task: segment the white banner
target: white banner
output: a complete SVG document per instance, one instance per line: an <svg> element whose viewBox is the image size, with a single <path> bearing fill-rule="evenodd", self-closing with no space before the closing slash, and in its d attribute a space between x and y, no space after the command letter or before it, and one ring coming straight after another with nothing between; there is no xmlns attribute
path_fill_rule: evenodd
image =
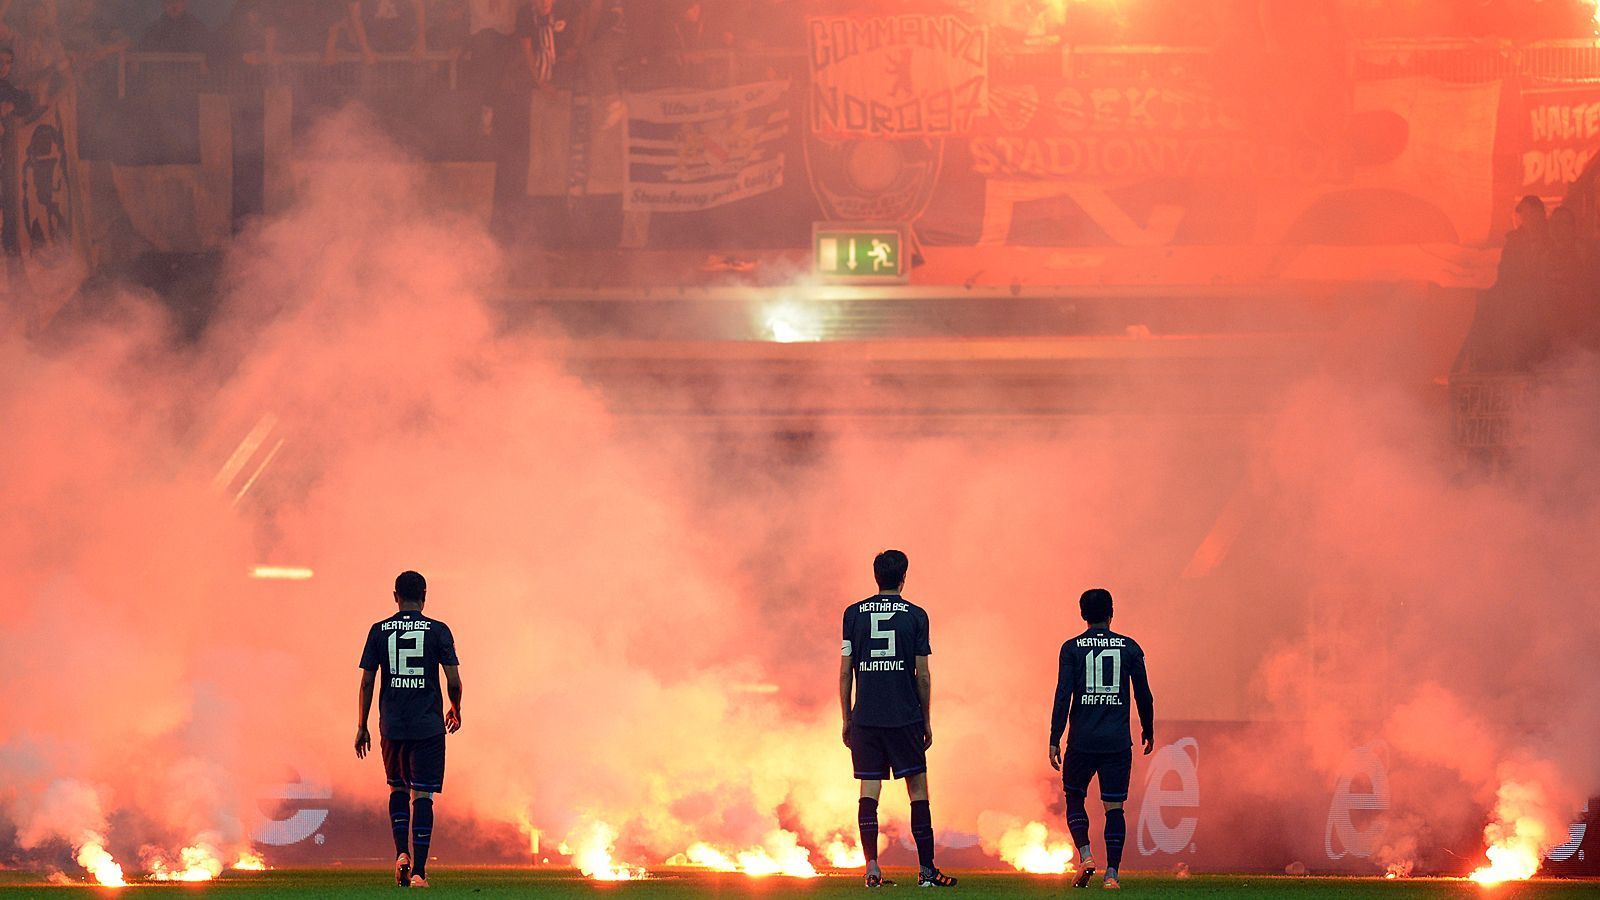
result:
<svg viewBox="0 0 1600 900"><path fill-rule="evenodd" d="M788 81L759 83L707 91L663 91L627 95L627 119L624 206L631 211L680 212L704 210L771 191L783 183L785 156L783 148L789 131Z"/></svg>

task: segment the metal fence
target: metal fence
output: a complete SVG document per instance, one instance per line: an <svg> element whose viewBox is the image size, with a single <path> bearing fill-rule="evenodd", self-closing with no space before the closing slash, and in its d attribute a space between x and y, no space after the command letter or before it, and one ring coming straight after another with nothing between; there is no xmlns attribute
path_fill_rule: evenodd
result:
<svg viewBox="0 0 1600 900"><path fill-rule="evenodd" d="M193 91L279 86L323 92L367 88L406 88L425 82L453 91L458 85L459 61L457 53L438 51L420 55L408 53L377 54L370 64L357 52L341 52L329 57L319 53L287 53L276 56L273 62L261 65L247 65L236 62L219 63L204 53L163 53L124 51L117 59L117 89L119 99L125 99L142 85Z"/></svg>
<svg viewBox="0 0 1600 900"><path fill-rule="evenodd" d="M1452 436L1457 446L1468 451L1496 453L1514 450L1527 442L1528 434L1523 414L1533 393L1535 382L1532 375L1520 373L1454 374L1450 382L1450 401L1452 413Z"/></svg>

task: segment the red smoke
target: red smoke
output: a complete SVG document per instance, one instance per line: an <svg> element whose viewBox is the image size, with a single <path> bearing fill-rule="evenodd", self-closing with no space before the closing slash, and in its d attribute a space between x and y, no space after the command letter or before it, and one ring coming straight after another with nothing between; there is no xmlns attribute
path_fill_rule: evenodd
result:
<svg viewBox="0 0 1600 900"><path fill-rule="evenodd" d="M430 577L430 613L451 623L463 658L464 716L439 809L440 855L467 819L523 827L544 854L599 845L625 863L653 866L704 841L725 857L854 844L855 789L837 733L833 653L843 604L870 591L869 558L887 545L911 554L908 592L931 611L935 690L932 786L936 823L1002 854L1023 835L1059 842L1058 787L1043 758L1057 647L1078 625L1074 599L1085 586L1108 585L1118 598L1117 624L1145 644L1162 719L1284 719L1284 737L1331 772L1361 726L1375 726L1393 750L1397 777L1443 778L1466 803L1413 794L1391 814L1387 846L1409 848L1418 820L1481 828L1512 780L1539 784L1541 817L1566 817L1595 786L1594 597L1600 570L1587 544L1600 525L1593 422L1600 379L1589 361L1575 366L1537 417L1541 437L1519 482L1455 478L1441 405L1395 391L1381 378L1315 377L1270 417L1096 416L1025 433L999 426L951 435L887 430L870 420L829 420L813 453L610 414L602 391L565 373L560 339L504 326L493 302L502 260L476 224L447 216L398 157L347 117L324 128L296 207L241 239L231 253L224 309L199 344L180 343L143 299L42 340L3 337L0 556L13 683L0 699L0 800L23 861L61 864L92 835L105 835L126 865L148 844L172 859L199 841L228 857L244 845L258 789L289 766L325 767L341 796L382 798L378 767L350 753L358 645L368 623L387 614L392 575L416 567ZM238 444L265 416L277 454L240 496L261 455L232 478L217 477ZM1224 509L1236 509L1238 538L1197 574L1184 571ZM254 564L309 565L313 580L265 584L244 578ZM737 407L741 388L730 376L718 400ZM883 806L892 827L906 812L892 796ZM1264 781L1267 793L1308 790Z"/></svg>

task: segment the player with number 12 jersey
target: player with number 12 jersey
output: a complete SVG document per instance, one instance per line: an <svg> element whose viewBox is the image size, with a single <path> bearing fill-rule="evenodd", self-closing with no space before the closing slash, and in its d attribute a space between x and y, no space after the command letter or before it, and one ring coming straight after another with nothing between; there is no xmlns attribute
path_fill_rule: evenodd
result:
<svg viewBox="0 0 1600 900"><path fill-rule="evenodd" d="M360 759L371 749L368 721L375 683L381 678L378 692L382 757L390 792L389 809L396 852L395 877L401 887L428 887L426 868L433 830L434 795L443 789L445 766L445 736L460 729L461 680L454 637L446 623L423 615L427 585L423 575L409 570L396 577L394 596L397 612L370 627L359 664L362 671L358 708L359 714L355 750ZM440 677L441 669L451 698L448 714L443 708Z"/></svg>

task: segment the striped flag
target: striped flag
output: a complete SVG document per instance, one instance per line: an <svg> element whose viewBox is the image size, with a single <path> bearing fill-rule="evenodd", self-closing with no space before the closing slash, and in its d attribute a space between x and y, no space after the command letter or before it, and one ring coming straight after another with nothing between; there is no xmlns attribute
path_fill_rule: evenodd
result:
<svg viewBox="0 0 1600 900"><path fill-rule="evenodd" d="M628 95L624 199L625 209L674 212L704 210L771 191L782 184L789 119L789 82L773 81L705 91L660 91Z"/></svg>

